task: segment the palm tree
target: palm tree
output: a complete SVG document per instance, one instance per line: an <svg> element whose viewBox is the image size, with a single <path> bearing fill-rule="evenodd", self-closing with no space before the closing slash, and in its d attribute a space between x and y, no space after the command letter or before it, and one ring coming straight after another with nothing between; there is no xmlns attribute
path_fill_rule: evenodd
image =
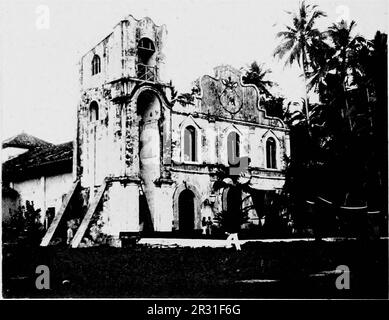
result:
<svg viewBox="0 0 389 320"><path fill-rule="evenodd" d="M356 23L354 20L349 23L343 20L329 27L328 34L333 46L335 52L328 62L328 65L332 65L339 79L344 101L345 111L347 112L342 112L343 117L348 117L349 126L351 131L353 130L353 126L350 113L350 108L347 96L348 89L352 86L357 85L354 80L360 76L363 71L360 65L360 58L359 53L361 49L367 45L365 39L360 36L351 36Z"/></svg>
<svg viewBox="0 0 389 320"><path fill-rule="evenodd" d="M272 94L270 91L271 88L278 85L275 82L265 79L272 71L266 68L264 64L259 64L254 60L246 70L244 75L242 78L242 82L245 84L251 84L255 85L258 89L259 93L263 95L261 98L261 105L265 108L267 116L276 117L282 119L284 115L283 107L284 97L277 95Z"/></svg>
<svg viewBox="0 0 389 320"><path fill-rule="evenodd" d="M308 83L308 91L313 89L320 94L324 91L328 85L327 80L329 73L333 73L334 68L335 68L333 59L331 59L335 54L335 49L327 43L323 41L319 44L315 45L314 47L310 48L311 64L311 70L307 73Z"/></svg>
<svg viewBox="0 0 389 320"><path fill-rule="evenodd" d="M292 65L296 60L300 68L302 68L305 86L305 104L308 128L309 131L309 113L307 79L310 63L312 60L310 56L311 49L324 41L324 34L314 27L317 19L326 15L323 11L317 10L317 5L305 4L304 0L300 6L299 10L297 14L289 12L286 12L292 16L292 26L286 26L286 30L277 33L277 37L284 39L281 44L274 51L273 56L281 59L286 55L288 55L285 62L285 65Z"/></svg>
<svg viewBox="0 0 389 320"><path fill-rule="evenodd" d="M274 84L272 81L263 79L272 72L271 71L270 69L265 69L265 68L264 64L259 64L255 61L253 62L252 62L245 74L242 78L243 83L246 84L252 84L256 86L261 94L263 94L267 97L271 97L272 96L269 90Z"/></svg>

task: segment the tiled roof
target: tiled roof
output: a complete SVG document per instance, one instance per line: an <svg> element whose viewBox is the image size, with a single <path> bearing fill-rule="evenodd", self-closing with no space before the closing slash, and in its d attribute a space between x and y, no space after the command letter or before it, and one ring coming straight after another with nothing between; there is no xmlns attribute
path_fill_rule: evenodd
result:
<svg viewBox="0 0 389 320"><path fill-rule="evenodd" d="M57 145L51 145L35 148L7 161L3 165L3 181L12 181L23 180L31 177L35 177L43 175L53 175L72 171L73 147L73 142L69 142Z"/></svg>
<svg viewBox="0 0 389 320"><path fill-rule="evenodd" d="M53 144L28 134L24 133L21 133L17 135L6 140L2 143L2 147L5 148L10 147L21 148L30 149L38 147L52 146Z"/></svg>

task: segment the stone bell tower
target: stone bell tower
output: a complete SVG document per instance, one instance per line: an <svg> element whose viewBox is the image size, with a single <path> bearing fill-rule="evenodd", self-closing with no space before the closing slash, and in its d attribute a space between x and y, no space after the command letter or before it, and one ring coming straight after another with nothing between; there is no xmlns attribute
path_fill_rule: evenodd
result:
<svg viewBox="0 0 389 320"><path fill-rule="evenodd" d="M167 32L165 25L159 26L155 25L153 21L147 17L143 19L139 20L134 19L131 15L127 19L121 22L122 26L122 37L123 57L123 76L131 77L146 81L157 82L157 83L166 81L165 76L165 56L163 52Z"/></svg>
<svg viewBox="0 0 389 320"><path fill-rule="evenodd" d="M80 65L80 72L81 90L83 90L101 85L118 81L124 78L129 78L135 81L146 81L154 83L166 83L164 45L166 41L167 30L165 25L158 26L148 17L138 20L130 15L115 26L112 32L81 58Z"/></svg>
<svg viewBox="0 0 389 320"><path fill-rule="evenodd" d="M78 110L76 164L77 175L86 196L91 216L98 214L101 220L102 232L116 237L121 232L132 232L139 231L147 220L153 230L162 231L171 227L171 219L162 219L158 212L158 207L155 203L155 194L159 194L159 199L163 198L163 185L165 168L170 162L170 113L169 102L166 96L170 96L171 88L165 76L165 56L163 51L167 33L165 25L158 26L148 17L138 20L130 15L115 26L112 32L80 59L80 76L81 98ZM150 213L146 220L140 215L140 211ZM85 233L90 227L85 219Z"/></svg>

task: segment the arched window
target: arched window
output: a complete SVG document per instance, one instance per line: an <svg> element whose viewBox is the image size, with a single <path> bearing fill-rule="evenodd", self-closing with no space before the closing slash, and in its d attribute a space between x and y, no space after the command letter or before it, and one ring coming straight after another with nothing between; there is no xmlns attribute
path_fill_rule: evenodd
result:
<svg viewBox="0 0 389 320"><path fill-rule="evenodd" d="M189 161L196 162L197 160L197 148L196 129L192 126L188 126L185 128L184 135L184 161Z"/></svg>
<svg viewBox="0 0 389 320"><path fill-rule="evenodd" d="M92 60L92 75L93 75L97 74L101 72L101 66L100 57L98 55L94 55L93 59Z"/></svg>
<svg viewBox="0 0 389 320"><path fill-rule="evenodd" d="M277 167L276 164L276 143L274 139L274 138L271 137L267 139L266 144L266 154L267 164L267 168L271 168L274 169Z"/></svg>
<svg viewBox="0 0 389 320"><path fill-rule="evenodd" d="M98 105L96 101L92 101L89 108L90 114L90 121L93 122L99 120L99 110Z"/></svg>
<svg viewBox="0 0 389 320"><path fill-rule="evenodd" d="M239 165L240 155L240 137L238 133L233 131L234 132L230 132L227 138L227 145L228 161L229 165Z"/></svg>

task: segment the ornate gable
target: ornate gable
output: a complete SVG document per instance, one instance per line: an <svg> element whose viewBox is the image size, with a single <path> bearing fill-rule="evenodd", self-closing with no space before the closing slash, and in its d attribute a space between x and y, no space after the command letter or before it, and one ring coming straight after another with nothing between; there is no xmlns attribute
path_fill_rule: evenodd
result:
<svg viewBox="0 0 389 320"><path fill-rule="evenodd" d="M215 67L215 78L208 75L201 76L199 84L200 90L200 95L196 97L200 100L200 112L214 116L239 120L260 124L276 128L285 128L285 124L278 118L271 117L267 116L265 110L259 106L260 96L258 89L253 85L246 85L242 83L242 72L228 65Z"/></svg>
<svg viewBox="0 0 389 320"><path fill-rule="evenodd" d="M259 99L259 94L255 87L250 85L244 85L241 81L241 77L242 75L240 71L229 66L220 66L215 68L215 78L207 75L205 75L201 78L200 85L202 94L201 105L201 112L208 113L218 116L237 119L252 122L258 122L259 118L259 111L258 107Z"/></svg>

